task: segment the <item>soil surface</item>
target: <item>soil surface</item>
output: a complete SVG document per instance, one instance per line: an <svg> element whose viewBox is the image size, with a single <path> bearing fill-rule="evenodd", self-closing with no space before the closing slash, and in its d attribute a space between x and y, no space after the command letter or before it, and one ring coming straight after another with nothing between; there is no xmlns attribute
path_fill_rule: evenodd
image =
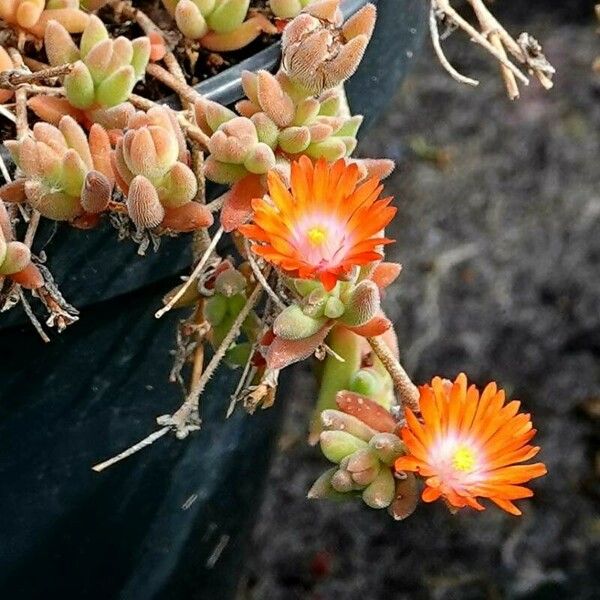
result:
<svg viewBox="0 0 600 600"><path fill-rule="evenodd" d="M559 16L542 12L541 8L522 22L524 9L511 11L507 25L515 33L525 29L543 41L546 53L558 70L555 89L547 93L534 83L515 104L506 100L495 64L456 33L446 44L449 56L460 71L482 80L477 90L456 84L439 66L428 44L384 120L365 137L360 148L363 155L393 157L399 166L386 185L399 207L389 258L404 263L403 275L384 300L399 335L404 363L416 382L425 382L438 373L452 378L463 369L478 385L494 379L532 413L549 476L533 482L534 500L521 502L524 515L518 519L493 508L481 513L466 510L452 517L441 503L421 504L411 518L399 523L358 503L337 504L305 500L306 491L328 464L318 451L305 444L305 432L316 390L308 367L297 369L289 390L280 390L280 401L288 403L288 417L255 532L243 598L262 600L332 600L558 598L592 599L600 588L600 549L598 421L600 410L600 86L590 67L600 47L592 16L568 20L564 5Z"/></svg>

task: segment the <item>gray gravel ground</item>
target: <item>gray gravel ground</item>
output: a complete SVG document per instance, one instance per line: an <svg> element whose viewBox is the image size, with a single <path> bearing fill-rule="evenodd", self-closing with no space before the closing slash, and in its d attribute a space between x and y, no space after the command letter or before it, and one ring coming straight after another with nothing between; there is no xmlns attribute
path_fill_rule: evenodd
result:
<svg viewBox="0 0 600 600"><path fill-rule="evenodd" d="M244 597L260 600L331 600L555 598L591 599L600 595L600 548L598 422L600 402L600 84L591 74L590 65L600 46L592 20L581 23L530 17L527 28L545 42L545 50L558 70L555 90L545 94L534 84L515 105L506 101L494 65L466 42L450 39L449 52L457 67L483 81L475 90L456 84L440 69L428 46L386 117L361 145L363 155L395 157L400 166L386 185L399 207L391 258L405 264L401 279L385 299L386 310L396 323L406 366L419 383L438 373L453 377L462 369L480 385L494 378L532 412L549 475L534 483L535 500L524 503L524 516L517 519L492 508L480 514L464 511L452 518L442 504L422 505L408 521L400 523L360 505L310 502L304 498L311 483L327 466L324 458L305 444L305 427L316 392L308 368L297 370L289 390L281 390L280 398L289 404L288 416L256 530ZM424 154L433 154L438 163L424 159ZM449 156L447 168L438 167Z"/></svg>

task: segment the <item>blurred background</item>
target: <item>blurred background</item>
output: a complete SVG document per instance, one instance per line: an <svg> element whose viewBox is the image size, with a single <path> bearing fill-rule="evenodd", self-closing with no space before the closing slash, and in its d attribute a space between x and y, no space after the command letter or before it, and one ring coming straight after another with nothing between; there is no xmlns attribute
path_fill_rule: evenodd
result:
<svg viewBox="0 0 600 600"><path fill-rule="evenodd" d="M496 63L458 33L444 43L449 57L458 70L482 81L478 89L459 85L442 70L426 38L411 73L386 114L361 142L361 155L395 158L398 167L387 183L387 192L395 195L398 208L390 259L404 263L404 273L385 298L386 310L395 323L405 366L419 384L438 374L453 378L463 369L480 386L494 379L532 413L549 476L534 482L535 499L521 503L525 514L519 519L492 508L479 515L465 510L452 517L442 503L420 504L412 518L400 523L359 503L333 504L305 500L308 488L326 466L324 457L306 445L306 426L316 391L308 367L296 369L287 397L287 420L261 508L242 598L262 600L330 600L558 598L600 598L600 452L600 76L593 73L592 64L600 49L592 1L498 1L493 9L513 34L526 30L540 40L557 73L554 90L545 93L535 82L515 104L507 101Z"/></svg>

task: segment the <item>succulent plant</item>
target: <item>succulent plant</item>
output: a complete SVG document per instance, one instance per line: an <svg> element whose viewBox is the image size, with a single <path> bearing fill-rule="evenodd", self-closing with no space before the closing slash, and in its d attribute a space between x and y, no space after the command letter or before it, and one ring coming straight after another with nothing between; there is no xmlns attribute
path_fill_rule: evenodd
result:
<svg viewBox="0 0 600 600"><path fill-rule="evenodd" d="M357 69L373 31L376 18L376 7L369 3L342 24L339 11L339 0L320 0L308 5L302 14L298 15L284 30L282 38L282 68L296 87L312 94L319 94L324 90L334 88L350 77Z"/></svg>
<svg viewBox="0 0 600 600"><path fill-rule="evenodd" d="M336 395L337 409L326 409L321 414L322 431L319 437L320 447L326 458L338 466L325 472L313 485L308 494L309 498L351 499L360 496L369 507L376 509L388 508L391 515L398 520L405 518L413 512L418 500L416 481L412 473L395 478L393 465L396 459L405 453L405 446L397 434L398 424L389 411L370 398L348 391L341 391Z"/></svg>
<svg viewBox="0 0 600 600"><path fill-rule="evenodd" d="M177 231L190 231L209 226L213 223L212 215L204 205L193 201L197 192L197 180L189 165L189 155L181 129L172 110L166 107L153 107L147 113L137 112L130 117L125 135L118 141L112 157L117 183L125 195L129 215L138 229L151 229L160 225L165 229Z"/></svg>
<svg viewBox="0 0 600 600"><path fill-rule="evenodd" d="M110 143L107 134L102 127L96 124L92 126L88 137L72 117L66 115L60 121L58 128L47 123L39 122L34 125L32 134L17 140L4 142L23 175L16 183L22 185L23 195L3 199L16 201L26 199L28 203L46 217L58 221L72 221L85 214L98 214L106 209L112 193L113 177L110 165Z"/></svg>
<svg viewBox="0 0 600 600"><path fill-rule="evenodd" d="M143 77L151 52L151 43L149 37L139 37L132 41L122 36L112 40L101 20L92 14L82 34L78 49L66 28L57 21L49 21L45 34L45 47L49 62L54 66L70 63L75 63L71 71L63 78L66 99L37 95L28 104L42 119L56 124L57 114L70 114L82 121L101 123L107 129L121 129L133 111L133 107L126 102L136 82Z"/></svg>
<svg viewBox="0 0 600 600"><path fill-rule="evenodd" d="M0 5L0 18L6 22L22 29L38 38L42 38L49 22L53 20L60 22L65 29L72 33L82 33L89 20L89 15L79 8L79 0L1 0Z"/></svg>
<svg viewBox="0 0 600 600"><path fill-rule="evenodd" d="M203 46L210 50L219 52L236 50L245 46L250 43L263 32L274 34L278 31L263 15L257 14L246 21L250 0L162 0L164 5L174 18L179 29L187 38L199 40Z"/></svg>

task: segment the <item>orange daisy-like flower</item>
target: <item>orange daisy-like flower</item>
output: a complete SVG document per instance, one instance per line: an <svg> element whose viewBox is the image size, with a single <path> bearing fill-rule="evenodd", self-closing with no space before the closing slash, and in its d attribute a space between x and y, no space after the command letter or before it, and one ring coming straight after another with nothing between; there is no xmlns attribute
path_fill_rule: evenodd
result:
<svg viewBox="0 0 600 600"><path fill-rule="evenodd" d="M383 187L377 178L371 178L358 186L358 167L341 159L330 165L322 158L314 164L305 155L291 166L291 191L287 188L275 172L268 173L269 199L256 199L251 203L254 210L253 223L241 226L239 232L258 243L253 245L253 251L292 276L307 279L320 279L326 289L331 290L337 281L349 273L354 266L364 265L383 258L377 247L392 241L381 236L381 232L394 216L397 210L389 205L393 198L378 199Z"/></svg>
<svg viewBox="0 0 600 600"><path fill-rule="evenodd" d="M423 419L422 424L409 408L406 412L407 424L400 433L409 453L397 459L395 465L396 471L415 471L425 478L426 486L422 495L423 501L430 502L442 497L453 507L460 508L467 506L480 510L485 508L475 499L479 497L488 498L507 512L518 516L522 513L511 501L533 496L533 492L522 484L547 473L544 463L524 465L518 464L533 458L540 449L529 444L536 432L532 425L529 414L519 413L520 402L512 401L505 404L505 393L493 383L488 384L481 394L474 384L467 388L467 377L461 373L454 382L435 377L431 385L420 386L420 408Z"/></svg>

